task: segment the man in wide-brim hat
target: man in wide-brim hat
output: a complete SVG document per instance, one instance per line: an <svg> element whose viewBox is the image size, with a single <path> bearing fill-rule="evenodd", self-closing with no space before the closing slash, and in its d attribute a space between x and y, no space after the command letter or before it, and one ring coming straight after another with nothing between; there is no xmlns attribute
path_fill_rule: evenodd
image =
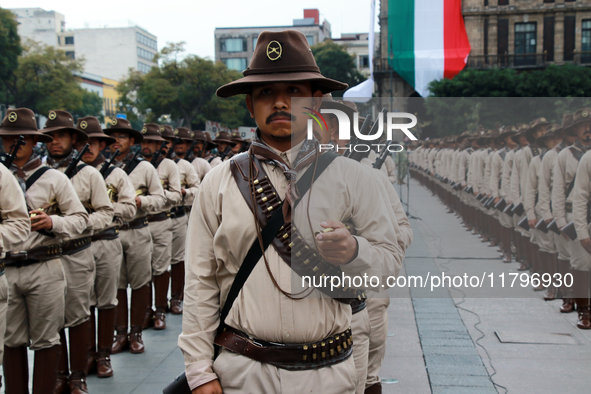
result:
<svg viewBox="0 0 591 394"><path fill-rule="evenodd" d="M259 35L253 57L244 77L217 90L220 97L246 93L246 105L258 125L257 136L249 150L216 167L204 178L194 205L198 210L191 215L188 228L185 300L182 332L178 343L185 355L187 380L192 391L206 393L281 392L283 387L294 387L298 392L351 393L356 389L355 365L351 356L351 305L329 297L321 297L320 292L331 292L325 288L305 289L292 279L292 270L315 273L327 269L363 275L371 266L377 276L397 274L403 255L393 224L396 219L384 200L382 188L363 166L345 158L332 156L330 165L321 164L316 140L306 140L308 119L306 107L318 111L323 93L346 88L346 84L325 78L320 72L303 33L289 30L281 32L264 32ZM244 257L266 223L260 212L268 212L285 225L280 231L281 243L268 248L261 259L256 257L252 264L260 264L249 276L228 314L220 315L222 301L228 305L228 292ZM331 209L308 210L311 225L304 225L308 204L303 186L298 188L303 195L294 212L292 206L293 197L290 192L297 172L308 170L312 165L327 168L316 173L318 179L313 185L314 205ZM262 342L259 355L251 354L245 341ZM361 232L352 237L344 223L350 220ZM213 341L223 347L213 366ZM225 325L225 331L216 337L215 331L221 319ZM356 290L340 288L334 290L341 294L358 294ZM301 249L314 251L305 262L301 259L309 253L295 253ZM256 198L252 201L248 190L253 190ZM233 345L243 342L242 351ZM256 208L254 223L251 207ZM313 232L331 228L317 235ZM302 362L309 369L301 371Z"/></svg>
<svg viewBox="0 0 591 394"><path fill-rule="evenodd" d="M194 135L193 137L196 143L193 149L194 157L191 162L195 169L201 182L205 175L211 170L211 166L209 162L204 158L205 153L214 148L216 146L206 137L210 135L209 134L199 130L195 130L197 131L193 131Z"/></svg>

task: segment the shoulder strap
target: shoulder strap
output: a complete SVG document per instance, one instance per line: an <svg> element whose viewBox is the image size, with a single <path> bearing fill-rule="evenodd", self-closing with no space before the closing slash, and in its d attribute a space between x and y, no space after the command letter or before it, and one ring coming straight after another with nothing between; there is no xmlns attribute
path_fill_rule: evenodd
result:
<svg viewBox="0 0 591 394"><path fill-rule="evenodd" d="M585 152L583 152L573 146L570 146L569 149L571 152L574 158L578 161L580 161Z"/></svg>
<svg viewBox="0 0 591 394"><path fill-rule="evenodd" d="M314 164L310 166L302 176L296 183L297 189L300 195L300 199L294 201L293 207L295 208L298 204L303 196L306 194L310 187L318 178L324 171L339 155L333 152L326 152L319 157L317 163L314 174Z"/></svg>
<svg viewBox="0 0 591 394"><path fill-rule="evenodd" d="M114 166L110 166L105 172L103 178L106 179L107 179L109 175L113 172L116 167Z"/></svg>
<svg viewBox="0 0 591 394"><path fill-rule="evenodd" d="M215 158L215 156L210 157L207 161L209 162L207 163L211 163Z"/></svg>
<svg viewBox="0 0 591 394"><path fill-rule="evenodd" d="M69 178L70 179L74 178L74 176L76 176L79 171L85 167L86 167L86 164L82 163L83 164L79 164L74 170Z"/></svg>
<svg viewBox="0 0 591 394"><path fill-rule="evenodd" d="M126 175L130 175L138 165L138 164L144 160L143 158L137 157L134 160L127 165L125 167L125 172L128 174Z"/></svg>
<svg viewBox="0 0 591 394"><path fill-rule="evenodd" d="M48 167L44 166L40 168L35 172L27 179L25 183L26 187L26 190L29 190L30 187L46 172L51 169Z"/></svg>
<svg viewBox="0 0 591 394"><path fill-rule="evenodd" d="M507 152L505 150L501 150L503 151L499 152L499 156L501 157L504 162L506 155Z"/></svg>
<svg viewBox="0 0 591 394"><path fill-rule="evenodd" d="M258 236L247 253L237 273L220 314L220 321L218 331L219 332L225 327L225 320L234 302L254 268L262 256L263 252L260 247ZM278 231L284 224L284 217L281 209L278 209L271 217L261 232L264 250L268 248Z"/></svg>

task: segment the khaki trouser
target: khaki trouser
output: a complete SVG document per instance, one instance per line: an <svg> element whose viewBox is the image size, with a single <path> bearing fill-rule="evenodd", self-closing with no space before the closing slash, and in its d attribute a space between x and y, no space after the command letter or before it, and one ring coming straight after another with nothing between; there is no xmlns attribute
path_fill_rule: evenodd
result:
<svg viewBox="0 0 591 394"><path fill-rule="evenodd" d="M523 236L530 239L531 235L529 231L527 231L518 225L521 220L525 217L525 214L517 218L517 215L513 215L513 220L515 229Z"/></svg>
<svg viewBox="0 0 591 394"><path fill-rule="evenodd" d="M151 222L148 227L152 236L153 248L151 263L153 276L158 276L167 271L171 263L172 241L172 219L168 219L158 222Z"/></svg>
<svg viewBox="0 0 591 394"><path fill-rule="evenodd" d="M355 392L357 394L363 394L365 389L365 381L367 374L370 337L370 325L368 311L367 307L359 312L352 315L351 326L353 342L353 355L357 376L357 384Z"/></svg>
<svg viewBox="0 0 591 394"><path fill-rule="evenodd" d="M223 349L213 364L213 368L220 381L224 394L265 394L269 393L294 394L354 394L357 379L353 357L335 365L314 370L300 371L288 371L269 364L258 362L241 355L224 350Z"/></svg>
<svg viewBox="0 0 591 394"><path fill-rule="evenodd" d="M591 255L583 248L578 239L574 241L569 240L571 256L570 263L571 267L575 270L584 271L591 271ZM588 229L591 229L591 225L588 225Z"/></svg>
<svg viewBox="0 0 591 394"><path fill-rule="evenodd" d="M172 242L171 261L171 265L184 261L186 236L188 219L187 214L185 216L178 218L172 220Z"/></svg>
<svg viewBox="0 0 591 394"><path fill-rule="evenodd" d="M62 262L66 277L66 282L67 286L65 302L65 327L75 327L88 320L90 316L90 301L94 285L95 267L93 254L91 248L89 248L68 256L62 256Z"/></svg>
<svg viewBox="0 0 591 394"><path fill-rule="evenodd" d="M384 293L382 297L375 297L367 299L371 331L369 346L369 356L367 377L365 385L366 388L380 382L379 374L386 350L386 344L388 328L388 316L387 311L390 304L390 298Z"/></svg>
<svg viewBox="0 0 591 394"><path fill-rule="evenodd" d="M123 257L123 251L120 238L110 240L101 240L92 242L91 249L95 260L96 268L96 273L94 281L94 290L91 295L91 305L95 306L99 309L109 309L117 306L117 291L119 283L119 279Z"/></svg>
<svg viewBox="0 0 591 394"><path fill-rule="evenodd" d="M557 235L556 233L552 232L553 237L555 246L558 253L558 259L563 260L567 260L567 261L571 259L570 241L566 239L561 235Z"/></svg>
<svg viewBox="0 0 591 394"><path fill-rule="evenodd" d="M127 289L128 283L132 289L136 290L150 283L152 279L151 261L152 257L152 242L149 228L147 226L140 229L131 229L120 232L120 240L123 250L123 254L124 258L121 265L119 284L118 289Z"/></svg>
<svg viewBox="0 0 591 394"><path fill-rule="evenodd" d="M2 365L3 360L4 338L6 327L6 317L8 305L8 300L9 296L8 285L5 274L0 277L0 365Z"/></svg>
<svg viewBox="0 0 591 394"><path fill-rule="evenodd" d="M5 338L5 345L9 347L30 346L32 351L40 350L60 344L59 331L64 326L65 306L66 276L60 259L54 259L34 264L22 268L6 267L6 277L10 294L6 318L7 322Z"/></svg>
<svg viewBox="0 0 591 394"><path fill-rule="evenodd" d="M499 211L498 215L499 221L502 227L512 229L514 226L512 218L508 215L504 213Z"/></svg>

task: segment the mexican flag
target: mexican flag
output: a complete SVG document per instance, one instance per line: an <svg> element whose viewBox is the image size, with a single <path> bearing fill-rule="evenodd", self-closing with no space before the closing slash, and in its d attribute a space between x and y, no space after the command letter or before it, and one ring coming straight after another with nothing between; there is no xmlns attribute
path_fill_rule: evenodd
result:
<svg viewBox="0 0 591 394"><path fill-rule="evenodd" d="M461 10L461 0L388 0L388 58L393 69L412 86L422 97L429 96L428 85L431 81L446 78L452 79L464 68L471 48L468 39Z"/></svg>

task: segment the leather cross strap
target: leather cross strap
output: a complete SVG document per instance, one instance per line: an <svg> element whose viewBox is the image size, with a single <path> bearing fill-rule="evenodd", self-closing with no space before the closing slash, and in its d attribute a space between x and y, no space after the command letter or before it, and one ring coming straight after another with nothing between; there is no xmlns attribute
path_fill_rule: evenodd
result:
<svg viewBox="0 0 591 394"><path fill-rule="evenodd" d="M324 277L342 277L342 271L339 267L326 262L313 248L308 245L293 223L283 224L272 241L273 246L285 263L297 274L302 277L318 278L315 283L322 282ZM253 181L255 191L256 213L261 227L265 227L275 210L281 210L282 202L258 159L253 156L253 162L257 169L257 177ZM248 206L252 209L251 195L248 178L249 170L249 154L241 154L234 157L231 161L231 171L240 191ZM350 304L353 300L361 298L363 292L355 289L343 286L331 290L330 286L322 286L317 289L340 302ZM316 180L332 160L325 160L316 164ZM298 185L301 196L305 195L312 182L312 176L305 174L302 178L310 179L310 183ZM314 165L311 165L306 172L314 171Z"/></svg>

